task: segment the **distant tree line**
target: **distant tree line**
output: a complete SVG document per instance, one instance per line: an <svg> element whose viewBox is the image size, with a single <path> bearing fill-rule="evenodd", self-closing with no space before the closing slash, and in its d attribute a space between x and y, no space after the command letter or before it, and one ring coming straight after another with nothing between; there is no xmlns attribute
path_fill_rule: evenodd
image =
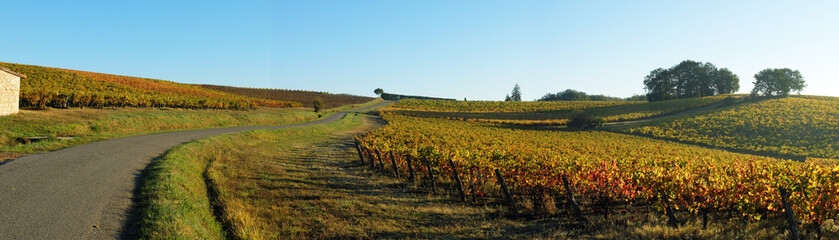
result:
<svg viewBox="0 0 839 240"><path fill-rule="evenodd" d="M536 101L646 101L646 96L640 95L635 95L628 98L624 98L608 96L600 94L601 95L589 95L584 92L571 89L566 90L561 92L553 93L548 93Z"/></svg>

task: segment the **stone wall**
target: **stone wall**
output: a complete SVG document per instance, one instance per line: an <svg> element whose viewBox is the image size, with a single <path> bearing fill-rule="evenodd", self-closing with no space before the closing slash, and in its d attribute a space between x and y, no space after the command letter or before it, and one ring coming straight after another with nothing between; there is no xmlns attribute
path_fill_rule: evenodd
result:
<svg viewBox="0 0 839 240"><path fill-rule="evenodd" d="M18 113L19 109L20 83L20 79L19 77L1 70L0 71L0 116L9 115L13 114Z"/></svg>

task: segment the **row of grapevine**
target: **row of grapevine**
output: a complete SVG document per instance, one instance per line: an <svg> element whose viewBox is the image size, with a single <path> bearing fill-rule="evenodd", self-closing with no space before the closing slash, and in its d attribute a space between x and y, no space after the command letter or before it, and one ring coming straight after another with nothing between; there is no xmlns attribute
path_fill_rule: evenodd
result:
<svg viewBox="0 0 839 240"><path fill-rule="evenodd" d="M281 101L293 101L302 103L308 107L313 107L314 102L318 99L322 100L325 108L333 108L348 105L365 103L374 100L373 98L343 94L333 94L322 92L277 89L251 88L236 87L209 85L198 85L208 89L256 98Z"/></svg>
<svg viewBox="0 0 839 240"><path fill-rule="evenodd" d="M240 100L221 98L215 98L173 95L166 95L151 93L146 95L126 94L93 93L83 92L64 92L36 90L32 91L26 90L21 92L20 101L22 107L31 107L41 109L48 107L61 108L74 107L78 107L82 108L87 107L164 107L181 108L204 109L252 109L258 107L275 107L279 108L300 106L300 103L288 102L263 102L255 100Z"/></svg>
<svg viewBox="0 0 839 240"><path fill-rule="evenodd" d="M359 139L362 147L403 156L409 159L425 159L440 173L450 174L454 171L447 162L451 161L460 168L487 173L500 170L515 192L561 194L564 190L561 179L565 177L570 185L583 201L592 203L615 202L669 206L697 213L716 211L735 211L755 219L782 212L780 188L789 188L789 201L796 214L809 222L820 223L825 220L839 218L839 167L810 164L733 153L662 141L604 132L550 132L502 128L497 125L437 119L430 119L386 114L385 118L390 124Z"/></svg>

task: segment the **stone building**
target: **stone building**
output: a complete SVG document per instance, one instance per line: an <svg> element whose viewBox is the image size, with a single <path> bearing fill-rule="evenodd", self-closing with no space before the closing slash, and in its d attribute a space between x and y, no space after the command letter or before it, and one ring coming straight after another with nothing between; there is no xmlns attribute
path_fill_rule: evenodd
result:
<svg viewBox="0 0 839 240"><path fill-rule="evenodd" d="M12 71L1 66L0 67L0 116L11 115L19 112L20 84L20 78L26 78L26 76Z"/></svg>

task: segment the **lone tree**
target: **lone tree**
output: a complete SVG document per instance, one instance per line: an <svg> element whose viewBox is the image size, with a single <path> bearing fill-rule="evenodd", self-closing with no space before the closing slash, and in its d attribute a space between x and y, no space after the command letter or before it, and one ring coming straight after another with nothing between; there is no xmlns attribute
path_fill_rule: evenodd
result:
<svg viewBox="0 0 839 240"><path fill-rule="evenodd" d="M515 84L515 85L510 96L509 94L505 99L505 101L521 101L521 97L520 88L518 84Z"/></svg>
<svg viewBox="0 0 839 240"><path fill-rule="evenodd" d="M382 95L380 94L384 93L383 89L379 88L378 88L374 90L374 93L378 95Z"/></svg>
<svg viewBox="0 0 839 240"><path fill-rule="evenodd" d="M739 78L726 68L719 69L711 63L705 63L688 60L686 60L668 69L659 68L652 71L645 78L644 82L648 100L653 101L667 100L676 98L699 97L733 93L739 90Z"/></svg>
<svg viewBox="0 0 839 240"><path fill-rule="evenodd" d="M792 70L788 68L774 69L767 68L754 75L756 80L754 83L754 87L752 91L753 96L759 95L768 96L788 96L791 91L797 91L800 95L800 92L806 85L802 76L798 70Z"/></svg>

